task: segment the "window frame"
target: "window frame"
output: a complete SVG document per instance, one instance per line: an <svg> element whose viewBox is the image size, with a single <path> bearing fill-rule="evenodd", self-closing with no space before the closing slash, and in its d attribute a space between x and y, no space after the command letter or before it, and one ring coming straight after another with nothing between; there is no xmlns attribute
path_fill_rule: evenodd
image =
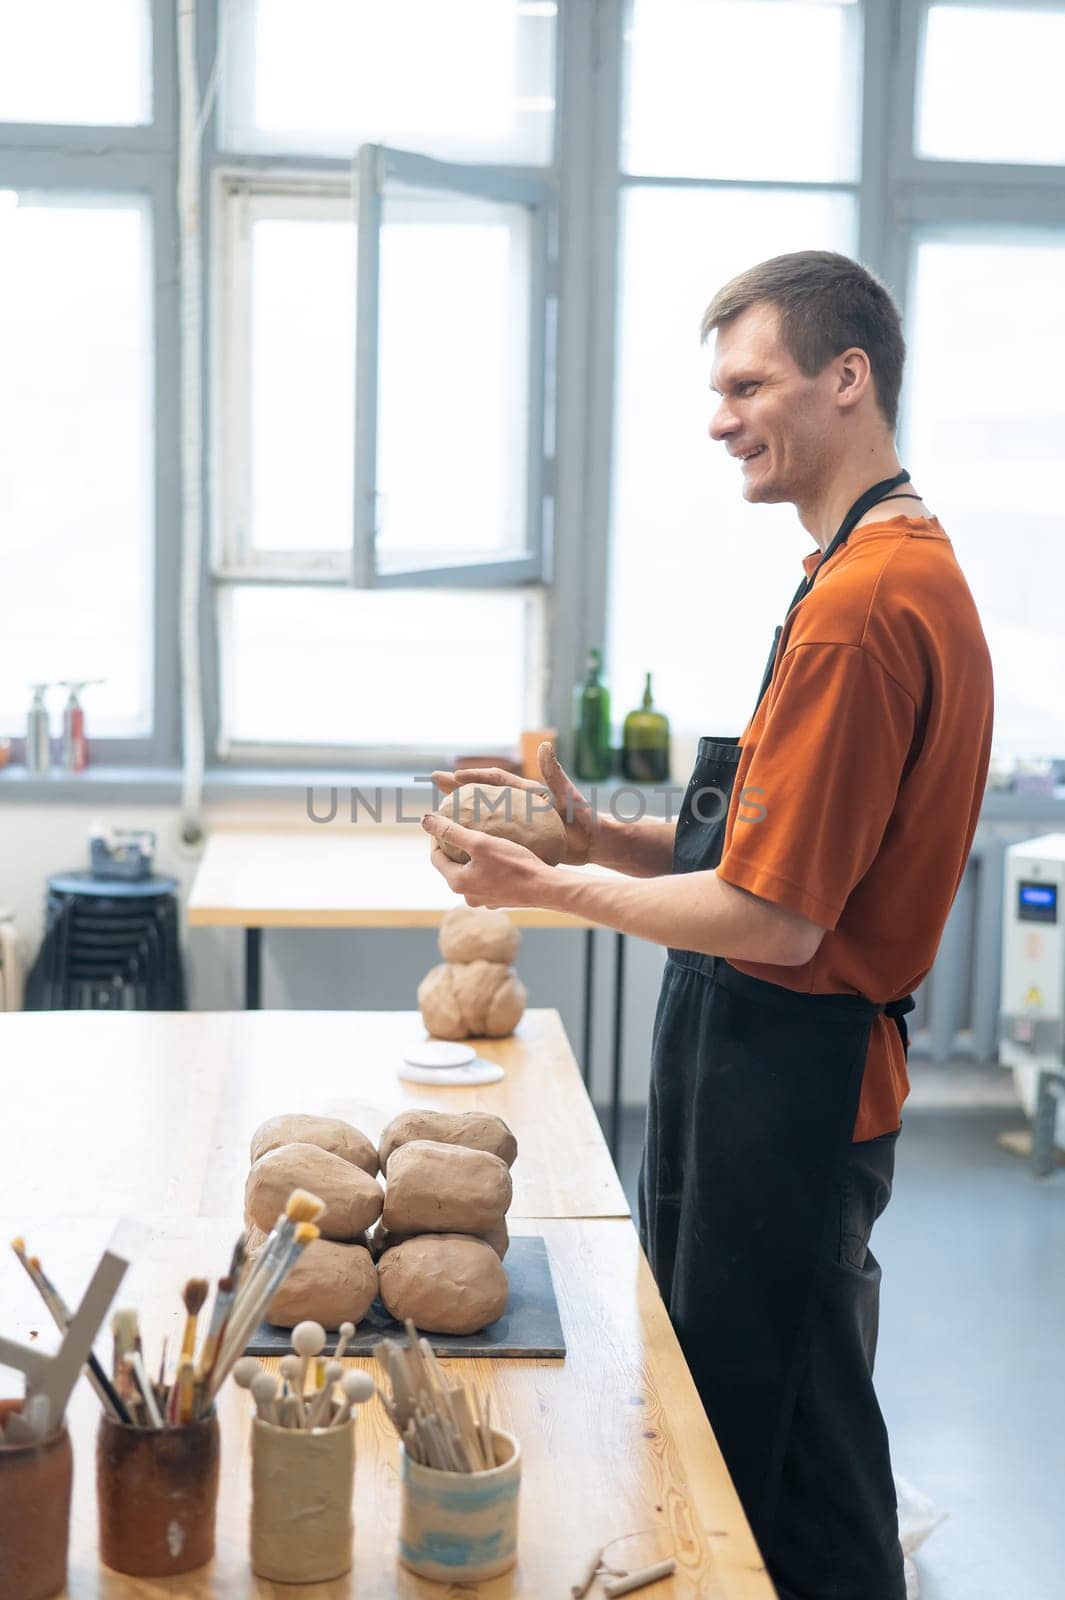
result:
<svg viewBox="0 0 1065 1600"><path fill-rule="evenodd" d="M179 369L180 331L180 287L176 272L168 267L179 255L173 156L177 134L177 59L174 11L164 0L150 0L152 122L137 125L10 123L0 121L0 187L36 191L39 195L79 193L135 199L144 206L149 225L147 269L152 343L151 393L153 408L152 486L151 495L153 544L152 622L150 654L152 727L148 735L121 738L93 735L92 701L87 702L87 720L93 765L155 769L174 768L180 759L180 682L178 664L180 561L179 437L180 397L173 376Z"/></svg>

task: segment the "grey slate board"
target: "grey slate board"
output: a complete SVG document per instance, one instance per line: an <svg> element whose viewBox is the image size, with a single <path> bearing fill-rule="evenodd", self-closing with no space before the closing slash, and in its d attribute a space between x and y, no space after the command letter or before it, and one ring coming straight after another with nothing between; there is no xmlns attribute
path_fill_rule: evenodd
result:
<svg viewBox="0 0 1065 1600"><path fill-rule="evenodd" d="M465 1336L425 1334L436 1354L451 1357L522 1358L565 1358L565 1343L544 1239L540 1236L513 1237L503 1264L510 1283L508 1307L499 1319L477 1333ZM404 1328L387 1313L380 1301L376 1299L346 1348L347 1355L367 1354L381 1338L404 1336ZM256 1356L281 1356L291 1349L291 1331L263 1322L248 1343L245 1353ZM323 1354L329 1354L336 1348L337 1332L330 1329Z"/></svg>

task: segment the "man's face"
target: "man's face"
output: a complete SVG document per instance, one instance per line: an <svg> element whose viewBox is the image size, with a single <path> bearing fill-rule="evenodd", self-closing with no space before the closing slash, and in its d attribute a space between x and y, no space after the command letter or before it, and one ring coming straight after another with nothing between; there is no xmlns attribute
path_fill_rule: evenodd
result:
<svg viewBox="0 0 1065 1600"><path fill-rule="evenodd" d="M710 438L723 444L740 463L743 497L750 503L801 502L815 490L831 464L838 441L839 414L830 400L836 386L832 363L814 379L804 376L780 338L778 311L766 303L754 305L717 331L710 387L722 397L709 426Z"/></svg>

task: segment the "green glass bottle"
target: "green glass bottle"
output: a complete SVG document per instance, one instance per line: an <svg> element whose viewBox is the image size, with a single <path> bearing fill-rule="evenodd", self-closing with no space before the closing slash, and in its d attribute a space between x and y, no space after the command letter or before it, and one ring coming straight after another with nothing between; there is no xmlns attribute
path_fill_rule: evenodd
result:
<svg viewBox="0 0 1065 1600"><path fill-rule="evenodd" d="M622 770L625 777L636 782L661 783L669 781L670 754L670 732L668 718L653 707L651 674L647 672L641 708L627 714L624 725L622 755Z"/></svg>
<svg viewBox="0 0 1065 1600"><path fill-rule="evenodd" d="M611 731L609 690L600 680L602 661L600 650L592 649L588 653L586 675L583 682L574 688L573 703L574 773L577 779L599 781L609 777L611 769Z"/></svg>

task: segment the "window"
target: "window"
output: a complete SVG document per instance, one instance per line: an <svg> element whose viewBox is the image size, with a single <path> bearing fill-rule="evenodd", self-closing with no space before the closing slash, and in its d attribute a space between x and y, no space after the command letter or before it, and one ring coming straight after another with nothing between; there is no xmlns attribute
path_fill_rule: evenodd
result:
<svg viewBox="0 0 1065 1600"><path fill-rule="evenodd" d="M710 3L634 0L627 40L629 92L623 120L631 169L622 179L612 506L608 671L617 717L639 702L645 671L654 673L655 695L681 745L709 732L736 733L746 724L775 626L797 582L799 558L810 547L790 508L749 507L742 501L736 466L706 435L714 397L709 392L710 352L699 344L700 319L715 290L746 265L793 248L828 248L853 253L857 245L857 200L852 188L811 186L853 175L859 138L857 54L860 45L859 8L853 4ZM758 78L721 68L741 53L754 32L760 41ZM808 97L805 85L823 73L830 92ZM729 174L758 181L749 187L713 180ZM795 130L795 139L779 139L782 115ZM690 93L678 92L678 75L692 79ZM798 93L805 97L789 116L785 106Z"/></svg>
<svg viewBox="0 0 1065 1600"><path fill-rule="evenodd" d="M0 523L12 578L0 641L0 729L22 733L31 681L103 678L86 696L88 726L95 737L147 736L152 726L153 585L151 224L145 206L128 198L9 190L0 192L0 397Z"/></svg>
<svg viewBox="0 0 1065 1600"><path fill-rule="evenodd" d="M1065 585L1062 581L1061 507L1065 504L1065 403L1059 379L1065 359L1065 231L926 227L916 232L909 329L911 350L905 435L908 462L952 539L978 605L996 669L996 747L1003 756L1060 756L1065 750ZM1037 353L1033 348L1032 327L1039 329Z"/></svg>
<svg viewBox="0 0 1065 1600"><path fill-rule="evenodd" d="M1016 2L996 5L938 3L927 6L919 82L916 150L922 157L970 162L1065 164L1065 5Z"/></svg>
<svg viewBox="0 0 1065 1600"><path fill-rule="evenodd" d="M126 125L148 123L151 119L151 32L148 0L7 0L0 9L0 121L8 123Z"/></svg>
<svg viewBox="0 0 1065 1600"><path fill-rule="evenodd" d="M232 48L226 107L226 146L349 157L364 142L386 142L447 160L543 166L553 158L556 5L542 0L312 0L233 0L229 21Z"/></svg>

